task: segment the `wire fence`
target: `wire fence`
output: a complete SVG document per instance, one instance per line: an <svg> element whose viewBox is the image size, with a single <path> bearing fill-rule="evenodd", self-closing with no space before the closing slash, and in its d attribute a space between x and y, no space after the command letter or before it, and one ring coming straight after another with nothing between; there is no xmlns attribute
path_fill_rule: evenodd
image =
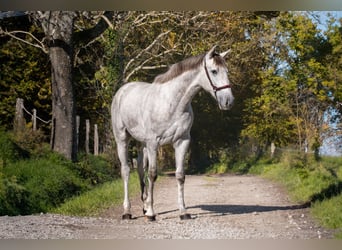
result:
<svg viewBox="0 0 342 250"><path fill-rule="evenodd" d="M32 121L32 130L35 131L37 130L37 120L47 125L51 123L52 123L52 119L46 121L37 115L37 110L33 108L32 112L31 112L25 108L24 104L24 100L20 98L17 98L14 125L14 132L16 132L23 131L26 127L26 120L24 116L24 112L30 116ZM93 142L94 146L94 155L98 155L99 153L99 140L98 125L94 123L94 138ZM90 152L89 146L90 142L89 137L90 139L90 120L86 118L86 129L85 150L88 155ZM77 147L78 149L79 141L79 137L80 117L76 115L76 133Z"/></svg>

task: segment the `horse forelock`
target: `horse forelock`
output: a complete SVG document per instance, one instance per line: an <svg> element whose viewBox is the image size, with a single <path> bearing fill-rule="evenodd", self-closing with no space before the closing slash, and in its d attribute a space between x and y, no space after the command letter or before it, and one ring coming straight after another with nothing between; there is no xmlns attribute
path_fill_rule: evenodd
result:
<svg viewBox="0 0 342 250"><path fill-rule="evenodd" d="M218 66L225 66L226 68L226 64L224 58L222 57L218 54L214 54L213 59L214 59L214 63Z"/></svg>
<svg viewBox="0 0 342 250"><path fill-rule="evenodd" d="M201 64L205 55L206 54L201 54L201 55L190 57L180 62L174 64L169 67L169 70L164 73L161 74L156 76L153 82L156 83L164 83L169 81L180 75L185 72L191 70L198 68Z"/></svg>

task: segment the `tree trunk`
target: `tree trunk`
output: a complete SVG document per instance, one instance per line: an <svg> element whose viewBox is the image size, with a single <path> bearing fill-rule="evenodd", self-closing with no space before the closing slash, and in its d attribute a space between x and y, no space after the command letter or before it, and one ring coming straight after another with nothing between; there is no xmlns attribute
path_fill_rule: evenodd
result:
<svg viewBox="0 0 342 250"><path fill-rule="evenodd" d="M52 117L51 146L52 150L62 154L68 159L76 161L77 151L77 140L75 107L75 103L72 74L73 68L73 37L76 42L86 44L93 40L104 32L113 18L114 12L107 11L103 13L103 16L97 24L89 29L84 30L75 34L73 33L74 25L74 19L76 16L76 11L37 11L31 13L41 24L45 34L45 38L48 42L52 73Z"/></svg>
<svg viewBox="0 0 342 250"><path fill-rule="evenodd" d="M52 150L62 154L68 159L75 161L76 159L76 130L75 107L75 103L72 78L72 71L73 67L72 63L73 59L73 49L72 44L73 24L74 12L66 11L53 11L48 14L47 21L43 25L47 37L50 39L49 44L49 54L51 63L52 75L51 81L52 83L52 125L51 146Z"/></svg>

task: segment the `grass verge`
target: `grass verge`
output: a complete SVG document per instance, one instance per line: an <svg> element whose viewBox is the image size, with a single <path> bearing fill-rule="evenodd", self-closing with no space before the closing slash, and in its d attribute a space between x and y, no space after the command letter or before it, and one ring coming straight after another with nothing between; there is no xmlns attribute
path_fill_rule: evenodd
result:
<svg viewBox="0 0 342 250"><path fill-rule="evenodd" d="M84 193L76 197L71 198L56 209L51 210L51 212L68 215L77 216L97 216L106 209L107 209L111 206L121 204L123 200L123 185L121 179L117 179L117 180L110 182L105 183L99 186L94 189ZM131 196L137 195L140 189L138 176L136 172L132 172L130 176L129 191Z"/></svg>
<svg viewBox="0 0 342 250"><path fill-rule="evenodd" d="M320 161L316 161L312 158L303 158L296 155L292 155L286 154L278 162L266 161L260 161L251 165L247 172L251 174L257 174L282 184L287 190L291 199L296 202L301 203L310 203L311 207L310 211L315 219L328 228L337 230L336 238L342 238L342 161L341 157L323 157Z"/></svg>

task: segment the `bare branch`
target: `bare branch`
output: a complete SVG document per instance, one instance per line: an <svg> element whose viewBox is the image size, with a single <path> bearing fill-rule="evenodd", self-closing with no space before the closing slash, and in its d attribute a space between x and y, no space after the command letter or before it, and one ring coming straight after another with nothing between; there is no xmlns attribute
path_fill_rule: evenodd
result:
<svg viewBox="0 0 342 250"><path fill-rule="evenodd" d="M102 13L101 18L103 18L108 25L113 31L114 27L114 26L108 18L108 17L103 14Z"/></svg>
<svg viewBox="0 0 342 250"><path fill-rule="evenodd" d="M163 65L151 66L145 66L140 68L143 70L149 70L156 69L165 68L169 66L167 65L161 64Z"/></svg>
<svg viewBox="0 0 342 250"><path fill-rule="evenodd" d="M151 57L147 59L138 66L136 67L125 77L124 82L128 82L129 78L137 72L142 69L146 69L144 70L151 69L155 69L167 67L167 65L148 66L144 66L145 64L153 59L161 56L170 53L176 49L175 48L165 51L162 52L155 56L151 56Z"/></svg>
<svg viewBox="0 0 342 250"><path fill-rule="evenodd" d="M127 71L131 64L139 58L143 54L150 50L162 37L168 34L171 30L169 30L167 31L162 33L158 35L152 43L144 49L139 52L136 56L129 61L125 67L124 72L125 75ZM130 77L126 77L125 80L129 78Z"/></svg>
<svg viewBox="0 0 342 250"><path fill-rule="evenodd" d="M45 53L48 54L48 50L44 44L43 41L41 41L32 34L32 33L24 31L9 31L11 32L6 31L1 28L0 29L0 34L9 36L13 38L29 45L40 49ZM32 43L28 41L17 36L15 35L17 34L24 34L30 36L33 40L37 42L38 43Z"/></svg>
<svg viewBox="0 0 342 250"><path fill-rule="evenodd" d="M80 45L79 46L86 44L87 44L95 39L101 35L108 27L113 28L113 26L111 22L112 19L113 21L114 12L112 11L105 11L104 13L100 15L101 18L95 25L88 29L86 29L77 33L74 33L73 36L75 43Z"/></svg>

